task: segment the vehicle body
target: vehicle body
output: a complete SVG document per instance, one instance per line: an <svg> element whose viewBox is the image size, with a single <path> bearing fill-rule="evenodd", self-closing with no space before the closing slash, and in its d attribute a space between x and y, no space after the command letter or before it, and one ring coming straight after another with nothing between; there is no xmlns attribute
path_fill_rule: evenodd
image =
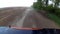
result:
<svg viewBox="0 0 60 34"><path fill-rule="evenodd" d="M46 28L42 29L41 27L41 29L37 28L29 28L19 27L13 26L11 27L0 27L0 34L60 34L60 29L50 29Z"/></svg>

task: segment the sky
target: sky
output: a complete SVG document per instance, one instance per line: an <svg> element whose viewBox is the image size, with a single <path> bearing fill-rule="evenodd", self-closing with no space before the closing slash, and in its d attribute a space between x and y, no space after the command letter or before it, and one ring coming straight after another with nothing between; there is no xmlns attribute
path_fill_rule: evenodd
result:
<svg viewBox="0 0 60 34"><path fill-rule="evenodd" d="M0 0L0 8L9 7L17 7L15 6L19 7L17 6L29 7L33 4L33 2L37 1L35 0Z"/></svg>
<svg viewBox="0 0 60 34"><path fill-rule="evenodd" d="M49 4L52 4L54 2L50 1L49 0Z"/></svg>

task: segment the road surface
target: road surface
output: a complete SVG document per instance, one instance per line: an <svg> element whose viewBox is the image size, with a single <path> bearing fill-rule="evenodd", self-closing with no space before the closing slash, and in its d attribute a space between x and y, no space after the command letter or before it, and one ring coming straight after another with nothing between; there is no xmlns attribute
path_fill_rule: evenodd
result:
<svg viewBox="0 0 60 34"><path fill-rule="evenodd" d="M14 9L5 10L5 13L3 10L0 15L1 16L0 19L0 26L9 26L9 25L13 26L26 27L33 28L31 27L37 28L60 28L60 27L57 26L59 25L56 25L54 21L50 20L47 18L46 18L42 15L36 12L34 9L30 8L12 8Z"/></svg>

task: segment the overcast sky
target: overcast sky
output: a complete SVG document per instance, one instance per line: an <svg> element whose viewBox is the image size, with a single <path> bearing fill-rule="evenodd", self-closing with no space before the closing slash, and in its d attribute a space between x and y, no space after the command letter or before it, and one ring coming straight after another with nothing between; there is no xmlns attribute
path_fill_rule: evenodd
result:
<svg viewBox="0 0 60 34"><path fill-rule="evenodd" d="M30 7L33 3L33 2L37 0L0 0L0 8L6 7L10 7L19 6L23 6Z"/></svg>

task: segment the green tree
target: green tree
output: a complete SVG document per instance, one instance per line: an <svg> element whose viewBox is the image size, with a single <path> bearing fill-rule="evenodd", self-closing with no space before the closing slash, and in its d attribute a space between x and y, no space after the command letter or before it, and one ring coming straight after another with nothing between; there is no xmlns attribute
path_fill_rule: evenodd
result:
<svg viewBox="0 0 60 34"><path fill-rule="evenodd" d="M52 1L54 3L54 7L58 7L60 3L60 0L49 0Z"/></svg>

